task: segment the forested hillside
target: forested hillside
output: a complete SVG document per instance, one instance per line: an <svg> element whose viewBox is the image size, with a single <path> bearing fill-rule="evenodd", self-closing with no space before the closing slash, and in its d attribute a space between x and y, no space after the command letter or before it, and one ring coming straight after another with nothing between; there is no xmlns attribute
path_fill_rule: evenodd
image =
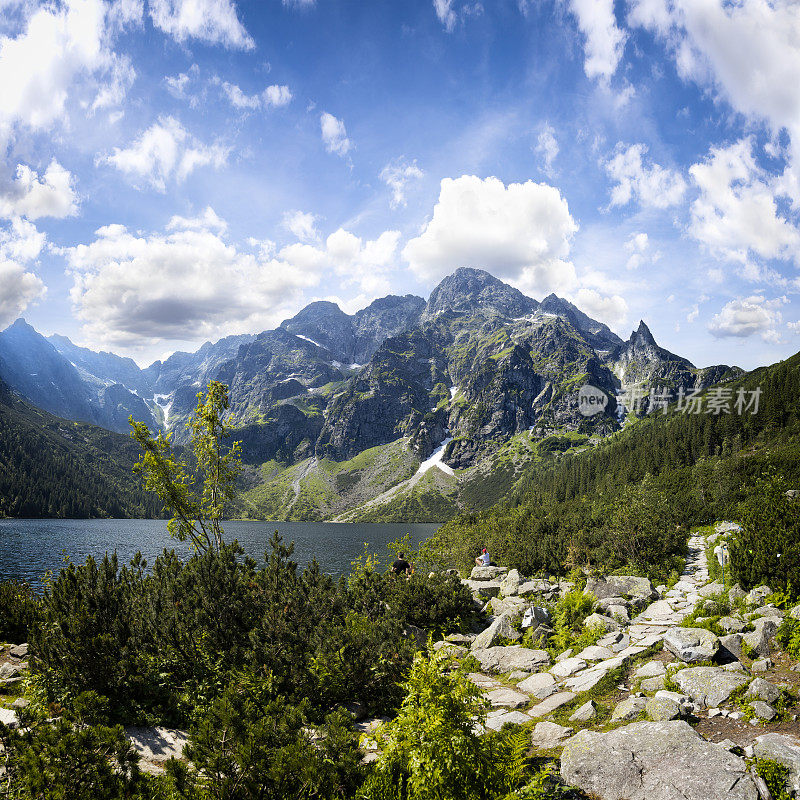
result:
<svg viewBox="0 0 800 800"><path fill-rule="evenodd" d="M444 526L437 535L436 548L465 565L484 543L498 560L532 572L548 570L554 573L599 562L646 572L662 571L675 562L685 535L674 535L679 525L684 527L733 516L758 477L770 466L792 486L800 486L800 353L781 363L754 371L724 387L730 391L730 413L691 413L671 407L668 414L655 414L630 422L625 429L602 442L593 450L533 465L503 502L483 513L462 515ZM741 388L749 402L759 388L758 413L736 413L735 402Z"/></svg>
<svg viewBox="0 0 800 800"><path fill-rule="evenodd" d="M128 437L86 424L70 422L57 418L18 399L0 381L0 516L83 518L112 517L158 517L161 509L157 500L141 488L139 479L131 471L138 457L138 447Z"/></svg>

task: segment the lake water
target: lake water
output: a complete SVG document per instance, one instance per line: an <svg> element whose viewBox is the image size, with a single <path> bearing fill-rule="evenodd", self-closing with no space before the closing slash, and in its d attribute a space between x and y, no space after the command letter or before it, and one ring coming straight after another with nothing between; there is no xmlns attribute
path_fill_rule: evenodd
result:
<svg viewBox="0 0 800 800"><path fill-rule="evenodd" d="M15 578L39 586L46 571L58 572L66 558L77 564L84 563L88 555L101 558L104 553L116 551L120 562L125 563L139 550L150 564L165 548L174 548L182 558L192 554L191 544L174 541L167 532L166 521L158 520L0 520L0 579ZM386 545L408 534L415 545L430 537L438 528L439 524L347 524L300 522L225 522L225 541L238 540L247 554L262 563L271 535L277 530L286 543L295 542L294 560L302 567L316 557L323 571L337 575L349 572L351 562L363 553L364 543L384 564L393 559Z"/></svg>

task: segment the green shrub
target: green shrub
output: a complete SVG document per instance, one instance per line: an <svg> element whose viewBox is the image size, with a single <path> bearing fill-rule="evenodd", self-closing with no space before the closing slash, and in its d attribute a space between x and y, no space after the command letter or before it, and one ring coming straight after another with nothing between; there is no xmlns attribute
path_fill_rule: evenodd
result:
<svg viewBox="0 0 800 800"><path fill-rule="evenodd" d="M35 623L39 607L38 599L28 584L14 580L0 581L0 640L17 643L27 642L29 635L29 629Z"/></svg>
<svg viewBox="0 0 800 800"><path fill-rule="evenodd" d="M796 659L800 659L800 621L788 616L779 627L776 633L776 640L782 645L789 655Z"/></svg>
<svg viewBox="0 0 800 800"><path fill-rule="evenodd" d="M780 763L771 759L758 759L755 763L755 769L758 774L765 782L773 800L791 800L791 796L788 791L788 780L790 771L787 767Z"/></svg>

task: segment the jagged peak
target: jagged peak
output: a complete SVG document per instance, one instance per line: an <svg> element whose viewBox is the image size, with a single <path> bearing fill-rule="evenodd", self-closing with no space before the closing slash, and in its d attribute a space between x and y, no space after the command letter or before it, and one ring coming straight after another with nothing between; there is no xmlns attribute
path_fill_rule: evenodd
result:
<svg viewBox="0 0 800 800"><path fill-rule="evenodd" d="M652 333L649 328L643 320L640 320L638 328L634 331L632 333L629 341L638 343L641 342L654 346L658 346Z"/></svg>

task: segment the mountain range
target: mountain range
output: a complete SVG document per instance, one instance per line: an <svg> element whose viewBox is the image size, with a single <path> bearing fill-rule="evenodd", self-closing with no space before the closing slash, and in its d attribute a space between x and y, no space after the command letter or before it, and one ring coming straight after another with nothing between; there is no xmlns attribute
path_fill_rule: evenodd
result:
<svg viewBox="0 0 800 800"><path fill-rule="evenodd" d="M740 369L721 365L698 369L686 359L659 347L643 321L626 341L567 301L552 294L538 302L480 269L462 268L443 280L426 300L412 295L383 297L351 316L329 301L313 302L272 330L207 343L194 353L178 352L141 370L132 359L79 347L63 336L43 337L21 319L0 334L0 379L21 399L56 416L124 433L131 415L155 428L169 429L179 444L188 441L187 425L200 390L213 378L230 386L230 419L243 446L246 469L240 515L272 519L440 519L464 509L486 507L510 489L525 465L547 453L590 446L625 425L629 410L616 403L617 394L632 388L692 391L739 376ZM578 390L589 383L606 393L610 399L603 412L584 418L578 409ZM638 413L650 411L646 399Z"/></svg>

